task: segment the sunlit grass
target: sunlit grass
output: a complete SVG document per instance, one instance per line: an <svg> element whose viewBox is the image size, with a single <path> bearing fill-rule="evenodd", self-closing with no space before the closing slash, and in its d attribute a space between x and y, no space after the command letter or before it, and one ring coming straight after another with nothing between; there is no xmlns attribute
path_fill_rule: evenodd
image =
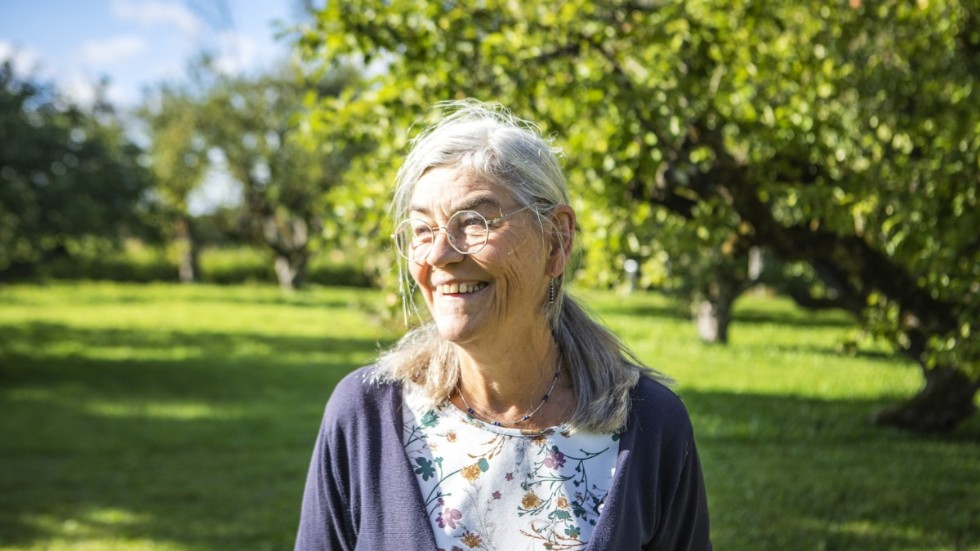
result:
<svg viewBox="0 0 980 551"><path fill-rule="evenodd" d="M682 311L661 295L641 294L626 298L604 293L584 293L583 298L632 348L645 363L674 377L682 387L708 391L767 393L826 399L855 398L880 398L884 395L908 396L922 384L919 372L912 364L890 354L885 346L871 344L852 357L838 352L846 337L854 331L853 322L845 313L829 312L816 315L793 308L786 300L754 295L743 297L736 305L738 321L731 326L730 346L703 345L698 339L692 322L682 317Z"/></svg>
<svg viewBox="0 0 980 551"><path fill-rule="evenodd" d="M395 335L372 320L381 294L367 290L321 288L286 295L271 286L216 286L61 284L0 288L0 550L134 550L291 549L303 481L322 406L334 384L352 368L369 362ZM854 327L845 314L801 312L783 300L752 296L740 300L729 346L701 345L690 322L663 296L588 292L581 295L645 362L673 377L694 421L709 491L716 550L848 549L875 550L980 550L976 497L980 492L980 422L975 418L950 435L929 438L869 426L865 418L875 409L916 391L921 381L916 368L879 345L865 342L855 356L837 352Z"/></svg>
<svg viewBox="0 0 980 551"><path fill-rule="evenodd" d="M625 298L603 293L584 293L584 297L646 363L672 376L691 413L696 429L712 507L713 532L717 549L801 549L980 550L976 497L980 491L980 423L975 417L953 434L942 437L917 436L868 425L866 416L887 404L912 395L923 382L917 367L903 358L892 355L884 345L866 342L853 356L839 353L843 341L854 332L853 321L843 313L814 313L797 310L788 301L761 296L744 296L738 303L729 346L700 344L692 323L661 295L635 295Z"/></svg>
<svg viewBox="0 0 980 551"><path fill-rule="evenodd" d="M0 288L0 431L0 549L285 549L293 538L302 482L323 404L333 385L353 367L368 362L391 335L370 321L362 306L377 300L376 294L354 289L317 290L286 294L271 286L216 287L212 286L78 284Z"/></svg>

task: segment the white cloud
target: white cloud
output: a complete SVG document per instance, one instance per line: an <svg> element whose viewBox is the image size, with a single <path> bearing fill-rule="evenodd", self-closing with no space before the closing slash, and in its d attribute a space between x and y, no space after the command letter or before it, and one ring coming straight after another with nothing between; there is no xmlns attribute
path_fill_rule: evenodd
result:
<svg viewBox="0 0 980 551"><path fill-rule="evenodd" d="M85 106L90 106L95 102L98 92L98 86L93 80L81 74L74 74L63 78L59 87L66 97L73 102Z"/></svg>
<svg viewBox="0 0 980 551"><path fill-rule="evenodd" d="M43 70L43 66L41 56L37 51L33 49L15 45L7 41L0 40L0 62L10 61L16 74L21 75L37 74Z"/></svg>
<svg viewBox="0 0 980 551"><path fill-rule="evenodd" d="M105 98L116 105L132 105L140 101L138 91L125 88L111 81L105 84L77 64L66 67L47 59L36 50L15 45L7 41L0 40L0 63L8 60L12 61L14 69L19 76L39 79L43 82L51 82L56 86L58 93L71 102L88 108L96 101L101 87ZM96 58L107 53L101 51L106 45L94 44L92 49Z"/></svg>
<svg viewBox="0 0 980 551"><path fill-rule="evenodd" d="M137 56L146 51L147 45L146 40L137 35L123 35L103 40L93 40L85 41L81 47L81 58L83 62L94 65L106 65Z"/></svg>
<svg viewBox="0 0 980 551"><path fill-rule="evenodd" d="M148 0L140 2L136 0L113 0L111 7L111 13L120 20L135 22L145 27L162 26L172 26L189 35L197 35L203 27L199 19L182 4L161 0Z"/></svg>
<svg viewBox="0 0 980 551"><path fill-rule="evenodd" d="M245 34L227 31L220 34L217 41L219 53L214 61L217 70L228 75L235 75L255 66L258 61L259 47L255 40Z"/></svg>

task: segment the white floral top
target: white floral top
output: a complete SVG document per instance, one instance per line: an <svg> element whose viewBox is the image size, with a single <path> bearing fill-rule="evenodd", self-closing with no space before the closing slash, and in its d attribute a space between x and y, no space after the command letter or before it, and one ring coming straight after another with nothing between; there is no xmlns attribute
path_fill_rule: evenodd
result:
<svg viewBox="0 0 980 551"><path fill-rule="evenodd" d="M414 469L440 551L491 550L580 550L586 547L603 507L603 502L613 478L619 446L619 434L569 433L555 429L531 433L495 426L472 417L447 403L433 409L420 397L406 389L403 410L404 422L403 443L410 462Z"/></svg>

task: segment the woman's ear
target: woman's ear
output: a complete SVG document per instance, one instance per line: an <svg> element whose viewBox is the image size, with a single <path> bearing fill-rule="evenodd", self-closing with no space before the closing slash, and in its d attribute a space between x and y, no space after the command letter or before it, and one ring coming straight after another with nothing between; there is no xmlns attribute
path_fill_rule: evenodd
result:
<svg viewBox="0 0 980 551"><path fill-rule="evenodd" d="M569 205L559 205L549 215L552 223L549 238L549 252L547 268L549 277L556 277L562 274L571 256L574 241L576 218L574 210Z"/></svg>

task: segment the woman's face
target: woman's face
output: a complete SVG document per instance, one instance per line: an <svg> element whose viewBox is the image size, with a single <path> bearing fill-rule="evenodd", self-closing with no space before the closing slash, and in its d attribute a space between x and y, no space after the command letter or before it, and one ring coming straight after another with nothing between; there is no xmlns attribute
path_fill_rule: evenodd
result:
<svg viewBox="0 0 980 551"><path fill-rule="evenodd" d="M459 253L449 243L445 232L438 232L426 259L408 263L442 337L457 344L481 342L504 346L516 339L528 337L534 324L546 323L542 311L550 279L547 272L549 247L532 212L526 209L491 227L486 246L477 253L466 255ZM427 172L416 184L411 198L409 216L423 220L431 226L445 226L450 216L461 210L475 210L489 220L522 208L499 184L474 177L467 172L451 168L435 168Z"/></svg>

